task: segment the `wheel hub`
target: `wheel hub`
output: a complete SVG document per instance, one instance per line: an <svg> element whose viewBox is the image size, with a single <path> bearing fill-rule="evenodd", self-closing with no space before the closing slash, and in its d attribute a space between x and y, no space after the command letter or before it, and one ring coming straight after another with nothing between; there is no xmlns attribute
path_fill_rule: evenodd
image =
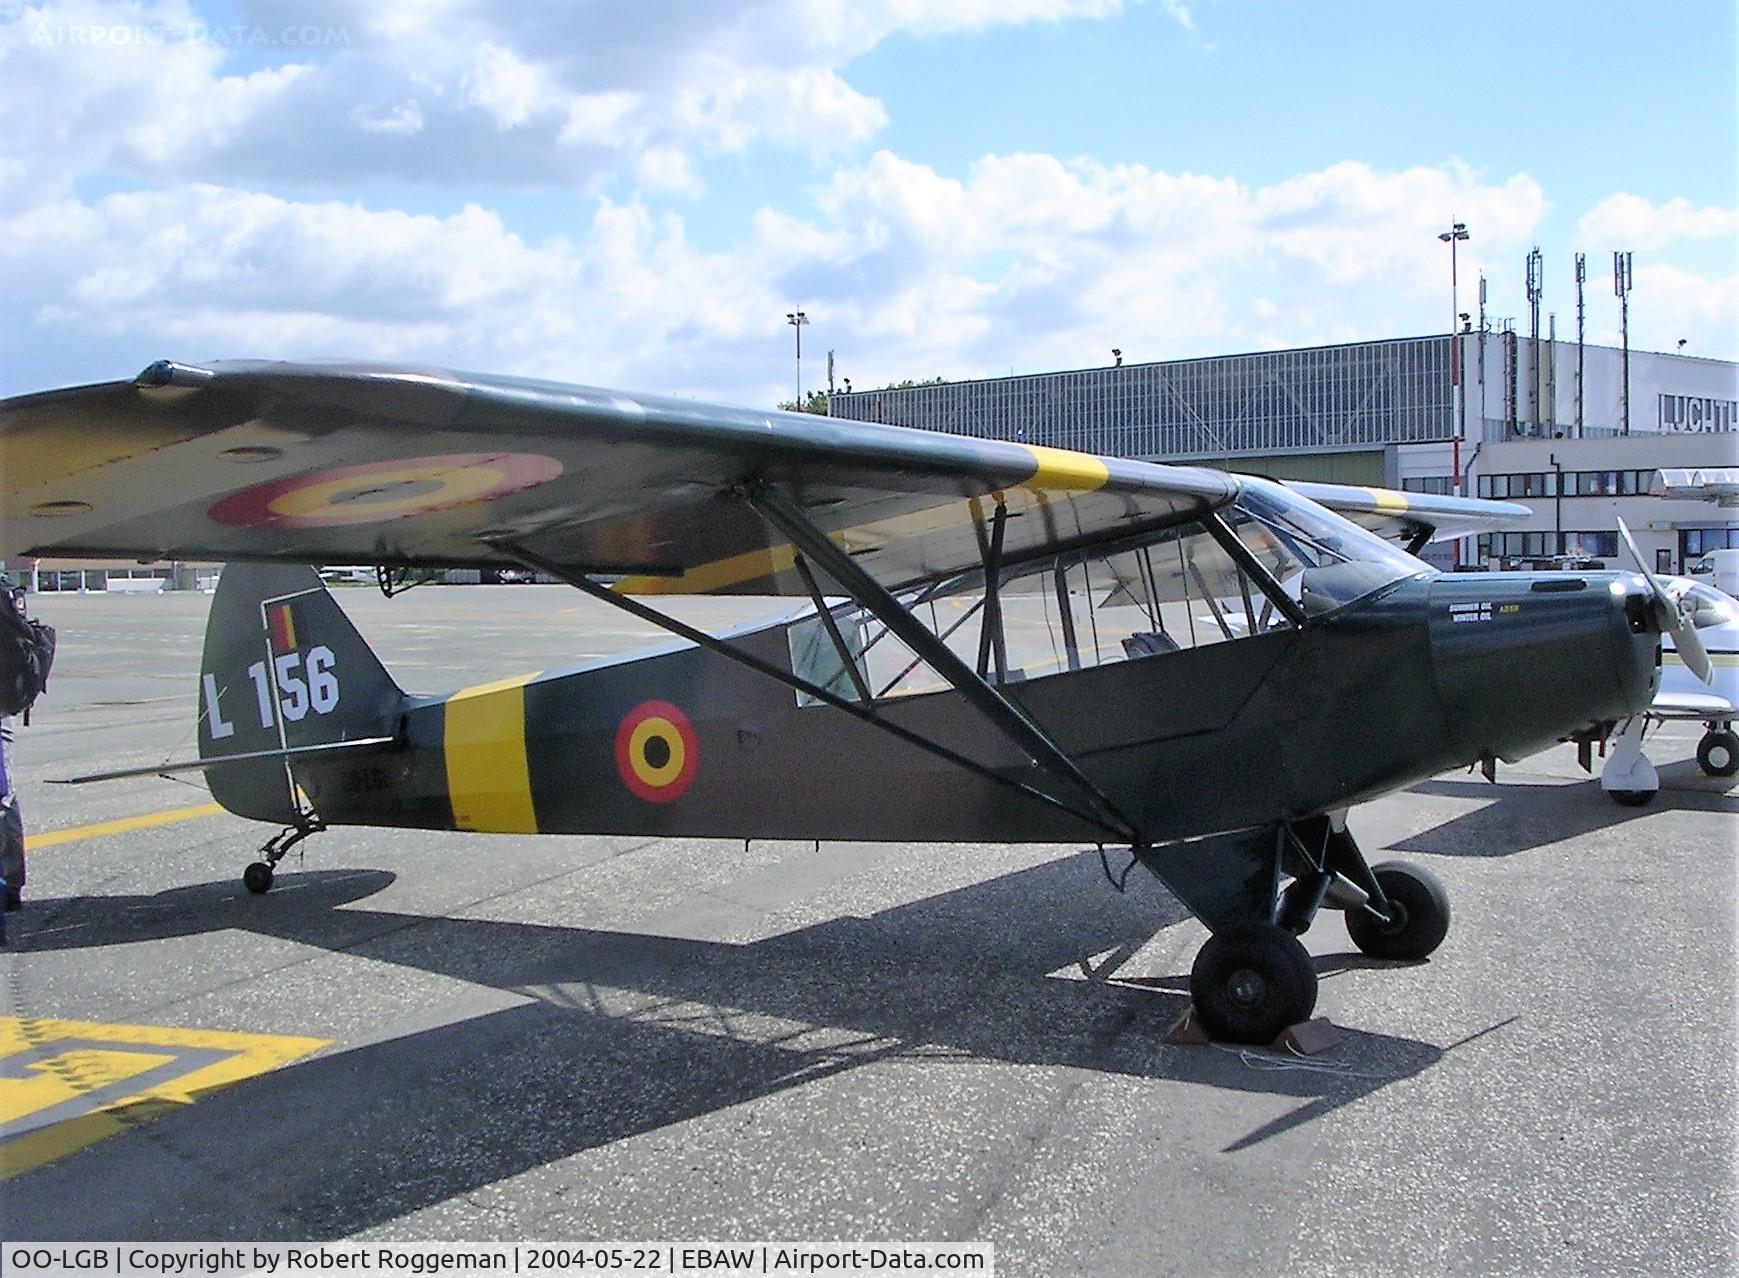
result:
<svg viewBox="0 0 1739 1278"><path fill-rule="evenodd" d="M1405 931L1408 925L1409 917L1406 907L1400 901L1390 896L1389 905L1389 921L1382 926L1383 932L1390 935L1397 935Z"/></svg>
<svg viewBox="0 0 1739 1278"><path fill-rule="evenodd" d="M1252 969L1245 968L1234 972L1227 981L1227 990L1234 1003L1243 1008L1253 1008L1261 1004L1267 993L1267 981L1260 973Z"/></svg>

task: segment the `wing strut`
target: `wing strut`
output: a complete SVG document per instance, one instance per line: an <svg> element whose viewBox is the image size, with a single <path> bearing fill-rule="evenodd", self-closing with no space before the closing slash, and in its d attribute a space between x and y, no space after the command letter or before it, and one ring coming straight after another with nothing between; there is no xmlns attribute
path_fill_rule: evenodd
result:
<svg viewBox="0 0 1739 1278"><path fill-rule="evenodd" d="M499 539L491 544L524 565L544 573L637 618L804 693L995 784L1001 785L1123 838L1128 838L1127 823L1113 824L1104 817L1070 804L1030 785L997 772L833 692L645 604L631 596L619 594L585 576L546 559L513 542Z"/></svg>
<svg viewBox="0 0 1739 1278"><path fill-rule="evenodd" d="M1006 505L999 502L992 520L991 536L986 544L980 531L980 543L984 561L984 615L981 627L976 673L981 680L986 678L991 657L995 660L996 684L1007 683L1007 659L1000 598L1001 565L1006 522L1008 517Z"/></svg>
<svg viewBox="0 0 1739 1278"><path fill-rule="evenodd" d="M798 554L794 559L794 565L810 593L818 614L861 701L866 708L874 709L875 698L859 666L858 657L851 652L840 631L836 620L804 557Z"/></svg>
<svg viewBox="0 0 1739 1278"><path fill-rule="evenodd" d="M1279 582L1229 526L1217 510L1204 516L1203 522L1212 537L1228 555L1288 619L1293 625L1302 628L1309 621L1301 604L1289 596ZM1244 601L1251 634L1255 634L1255 620L1245 585ZM1206 589L1198 573L1198 582Z"/></svg>
<svg viewBox="0 0 1739 1278"><path fill-rule="evenodd" d="M983 679L818 527L781 492L762 482L748 489L747 499L768 523L832 577L861 606L869 610L914 653L924 658L928 664L1035 762L1072 787L1100 816L1099 824L1107 824L1133 843L1141 840L1136 828L1026 713Z"/></svg>

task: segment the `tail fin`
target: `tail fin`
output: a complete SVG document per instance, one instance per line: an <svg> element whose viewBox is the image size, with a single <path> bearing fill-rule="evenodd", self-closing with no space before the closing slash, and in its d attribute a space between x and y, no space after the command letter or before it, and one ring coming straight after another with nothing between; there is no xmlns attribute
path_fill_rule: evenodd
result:
<svg viewBox="0 0 1739 1278"><path fill-rule="evenodd" d="M300 565L237 564L224 568L207 623L201 669L199 753L205 759L315 745L392 733L405 696L311 569ZM230 812L264 821L294 824L302 810L287 760L269 757L208 769L207 778L214 797Z"/></svg>

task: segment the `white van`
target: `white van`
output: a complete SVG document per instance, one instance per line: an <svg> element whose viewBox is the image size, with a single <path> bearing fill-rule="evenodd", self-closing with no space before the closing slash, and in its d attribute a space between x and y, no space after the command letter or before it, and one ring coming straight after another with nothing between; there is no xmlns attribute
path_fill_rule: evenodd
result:
<svg viewBox="0 0 1739 1278"><path fill-rule="evenodd" d="M1739 549L1718 549L1707 553L1690 566L1690 571L1699 580L1707 582L1730 596L1739 596Z"/></svg>

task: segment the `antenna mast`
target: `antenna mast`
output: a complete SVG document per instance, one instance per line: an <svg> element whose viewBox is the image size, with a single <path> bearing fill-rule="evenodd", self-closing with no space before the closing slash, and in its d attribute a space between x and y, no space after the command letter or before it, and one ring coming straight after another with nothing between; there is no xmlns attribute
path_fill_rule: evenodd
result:
<svg viewBox="0 0 1739 1278"><path fill-rule="evenodd" d="M1532 375L1529 379L1530 423L1537 430L1542 421L1540 389L1543 375L1541 364L1540 335L1540 305L1543 294L1543 257L1537 244L1531 250L1526 260L1526 291L1530 309L1530 350Z"/></svg>

